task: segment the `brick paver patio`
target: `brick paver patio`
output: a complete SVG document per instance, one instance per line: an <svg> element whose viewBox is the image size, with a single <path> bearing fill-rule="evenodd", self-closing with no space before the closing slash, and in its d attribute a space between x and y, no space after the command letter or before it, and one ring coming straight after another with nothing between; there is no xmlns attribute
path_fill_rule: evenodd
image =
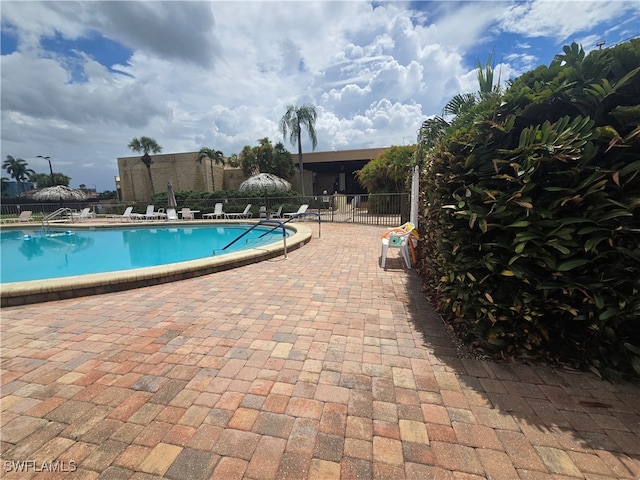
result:
<svg viewBox="0 0 640 480"><path fill-rule="evenodd" d="M640 388L627 384L609 384L591 374L459 358L440 320L420 294L420 282L414 272L407 272L395 251L390 253L386 272L378 267L381 227L323 224L320 239L315 225L312 243L282 258L190 280L124 292L2 309L2 366L1 417L2 478L137 479L346 479L524 479L640 479Z"/></svg>

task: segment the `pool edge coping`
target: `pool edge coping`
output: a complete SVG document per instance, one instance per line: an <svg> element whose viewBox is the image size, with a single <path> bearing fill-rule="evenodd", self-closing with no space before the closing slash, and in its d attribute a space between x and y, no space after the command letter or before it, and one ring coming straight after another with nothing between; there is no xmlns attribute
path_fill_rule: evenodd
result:
<svg viewBox="0 0 640 480"><path fill-rule="evenodd" d="M0 307L10 307L107 293L161 284L210 274L273 258L284 254L284 242L278 241L263 246L217 256L158 266L74 276L43 280L37 280L0 284ZM300 248L311 240L313 231L310 227L296 223L284 226L294 234L287 238L286 245L287 252ZM85 224L81 227L92 229L115 227L116 225ZM212 226L211 223L189 222L187 225Z"/></svg>

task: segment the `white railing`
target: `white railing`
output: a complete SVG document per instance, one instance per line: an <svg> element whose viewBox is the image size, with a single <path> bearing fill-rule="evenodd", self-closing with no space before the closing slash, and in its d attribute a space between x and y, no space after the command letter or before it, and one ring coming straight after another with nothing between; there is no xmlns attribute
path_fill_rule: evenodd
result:
<svg viewBox="0 0 640 480"><path fill-rule="evenodd" d="M49 223L64 216L64 221L68 221L68 220L73 218L72 215L73 210L69 208L63 208L58 209L55 211L43 217L42 220L43 229L47 229L49 227Z"/></svg>

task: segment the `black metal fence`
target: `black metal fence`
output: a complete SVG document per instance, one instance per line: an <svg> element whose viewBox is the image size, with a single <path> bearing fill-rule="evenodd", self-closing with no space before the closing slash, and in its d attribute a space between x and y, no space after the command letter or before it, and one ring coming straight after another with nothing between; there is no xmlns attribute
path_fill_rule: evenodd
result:
<svg viewBox="0 0 640 480"><path fill-rule="evenodd" d="M254 218L260 218L262 206L264 212L275 212L281 208L281 214L296 212L302 204L308 205L308 212L318 213L323 221L386 226L397 226L409 220L410 208L410 194L364 194L350 195L340 194L298 197L247 197L208 199L194 198L178 199L178 210L185 207L197 212L195 218L201 218L202 214L213 212L216 203L223 203L223 212L230 213L242 212L248 203L252 204L251 211ZM86 207L91 207L92 211L98 215L121 215L128 206L134 206L134 212L144 213L148 203L118 203L106 202L98 203L94 202L65 202L64 207L80 211ZM31 210L36 218L44 216L60 208L60 202L46 203L23 202L19 204L1 204L1 216L18 216L22 210ZM155 202L156 209L166 209L166 205Z"/></svg>
<svg viewBox="0 0 640 480"><path fill-rule="evenodd" d="M95 208L97 204L94 202L71 201L73 202L56 202L42 203L31 201L21 201L23 202L11 203L7 203L3 202L0 206L0 212L3 217L19 216L22 211L30 211L37 217L44 216L55 211L63 206L70 209L79 211L87 207Z"/></svg>

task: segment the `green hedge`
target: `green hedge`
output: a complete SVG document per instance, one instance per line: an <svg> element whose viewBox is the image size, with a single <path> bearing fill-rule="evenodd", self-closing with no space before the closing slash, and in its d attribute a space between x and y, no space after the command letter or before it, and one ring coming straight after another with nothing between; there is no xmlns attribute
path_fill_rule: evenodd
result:
<svg viewBox="0 0 640 480"><path fill-rule="evenodd" d="M256 218L259 213L259 206L264 204L265 196L271 208L272 203L281 202L283 198L299 197L298 192L286 191L271 191L266 193L262 192L241 192L238 190L219 190L212 192L190 191L175 191L176 200L179 206L185 206L195 210L199 210L203 213L212 213L216 202L224 202L224 211L233 212L242 212L248 202L253 204L251 211ZM167 192L163 192L153 195L152 202L158 206L167 205Z"/></svg>
<svg viewBox="0 0 640 480"><path fill-rule="evenodd" d="M640 372L640 67L640 40L586 55L574 44L549 67L541 67L517 79L503 95L487 96L470 114L453 122L441 139L427 151L421 186L427 197L426 214L420 222L422 267L426 288L437 307L467 340L485 351L501 357L514 356L566 362L582 367L592 367L604 374Z"/></svg>

